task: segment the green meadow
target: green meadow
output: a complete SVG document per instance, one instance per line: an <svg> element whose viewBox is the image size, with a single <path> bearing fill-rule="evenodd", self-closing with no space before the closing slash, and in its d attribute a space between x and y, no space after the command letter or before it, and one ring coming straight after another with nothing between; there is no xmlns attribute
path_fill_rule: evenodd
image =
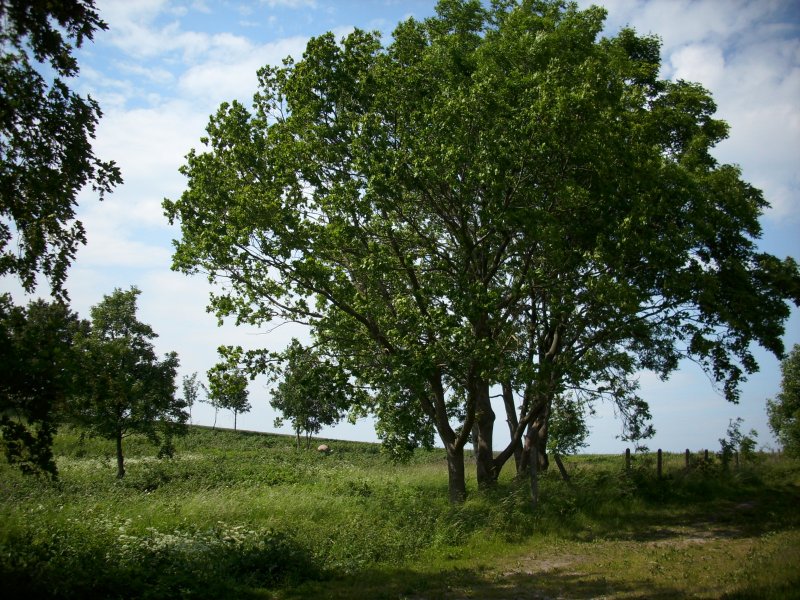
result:
<svg viewBox="0 0 800 600"><path fill-rule="evenodd" d="M516 481L511 470L504 471L496 488L479 491L472 478L467 501L459 506L448 503L445 451L418 451L409 463L395 465L373 444L330 441L331 454L296 448L293 437L192 427L187 437L176 440L177 452L172 459L156 459L157 449L140 437L125 440L127 476L117 481L113 445L103 440L83 437L78 429L63 428L54 445L60 475L56 481L22 475L4 462L0 468L0 577L5 598L453 598L800 598L800 461L773 455L758 455L751 461L725 466L714 455L708 463L696 457L687 471L683 455L665 455L663 477L657 478L654 455L635 456L628 471L622 456L578 456L564 459L571 481L563 481L555 467L540 476L538 506L531 507L529 481Z"/></svg>

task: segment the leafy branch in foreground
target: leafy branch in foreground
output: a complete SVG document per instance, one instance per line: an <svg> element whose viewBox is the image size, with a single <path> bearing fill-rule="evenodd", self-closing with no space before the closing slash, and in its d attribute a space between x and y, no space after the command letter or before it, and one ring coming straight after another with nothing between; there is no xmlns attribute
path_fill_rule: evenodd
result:
<svg viewBox="0 0 800 600"><path fill-rule="evenodd" d="M108 29L95 10L93 0L67 0L55 3L31 2L27 0L1 0L0 5L0 169L0 276L17 275L27 293L35 290L37 274L45 275L56 298L66 299L64 285L67 269L75 257L78 245L86 243L84 226L75 217L77 194L89 184L101 199L122 181L119 170L113 161L105 162L95 157L91 144L101 112L98 103L90 97L84 98L70 90L64 80L78 75L78 64L72 53L73 45L79 49L86 39L92 41L95 31Z"/></svg>

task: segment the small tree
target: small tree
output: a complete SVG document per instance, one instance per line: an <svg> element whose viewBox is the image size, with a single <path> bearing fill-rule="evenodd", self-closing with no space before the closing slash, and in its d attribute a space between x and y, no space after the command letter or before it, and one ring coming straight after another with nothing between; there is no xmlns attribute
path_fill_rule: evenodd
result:
<svg viewBox="0 0 800 600"><path fill-rule="evenodd" d="M306 436L306 446L309 447L311 435L319 433L323 426L335 425L341 420L356 393L350 385L346 373L335 364L322 358L313 349L304 347L295 339L283 354L286 366L283 372L283 379L274 391L270 403L275 409L281 412L284 416L275 419L275 426L280 427L285 419L290 421L295 431L298 450L302 431Z"/></svg>
<svg viewBox="0 0 800 600"><path fill-rule="evenodd" d="M735 420L730 420L726 434L728 438L720 438L719 440L721 447L721 456L723 464L727 465L730 461L731 456L738 451L743 460L751 460L755 455L757 431L752 428L748 434L741 433L742 417Z"/></svg>
<svg viewBox="0 0 800 600"><path fill-rule="evenodd" d="M199 391L201 385L197 378L197 373L195 371L190 375L184 375L182 382L183 399L189 412L189 423L192 423L192 417L191 410L198 397Z"/></svg>
<svg viewBox="0 0 800 600"><path fill-rule="evenodd" d="M136 301L140 292L135 286L128 291L116 290L91 309L91 331L77 339L77 345L81 353L83 388L73 407L75 415L97 435L116 441L117 478L125 476L122 439L135 431L144 434L154 443L164 443L161 453L171 454L171 438L174 433L184 433L187 417L184 401L175 397L175 378L179 362L176 352L167 353L163 361L158 360L151 342L157 335L150 326L136 319Z"/></svg>
<svg viewBox="0 0 800 600"><path fill-rule="evenodd" d="M247 376L237 367L227 363L220 363L208 370L208 378L209 382L208 393L209 402L214 406L217 411L221 408L231 410L234 416L234 430L237 430L237 417L239 413L245 413L251 411L251 406L248 400L249 393L247 388L248 382ZM216 412L215 414L215 426L216 424Z"/></svg>
<svg viewBox="0 0 800 600"><path fill-rule="evenodd" d="M14 306L9 295L0 295L0 428L7 458L27 473L44 472L56 477L57 472L52 453L52 439L56 429L56 420L73 390L77 368L73 340L78 329L86 326L65 304L58 302L49 303L39 300L30 303L27 308Z"/></svg>
<svg viewBox="0 0 800 600"><path fill-rule="evenodd" d="M800 457L800 344L795 344L791 352L781 363L782 380L780 393L773 399L767 399L767 409L769 420L769 426L782 445L785 453L790 456Z"/></svg>
<svg viewBox="0 0 800 600"><path fill-rule="evenodd" d="M549 421L549 434L547 444L548 451L557 456L574 454L581 448L587 446L586 439L590 433L585 418L585 411L592 409L578 400L564 395L559 395L554 398Z"/></svg>

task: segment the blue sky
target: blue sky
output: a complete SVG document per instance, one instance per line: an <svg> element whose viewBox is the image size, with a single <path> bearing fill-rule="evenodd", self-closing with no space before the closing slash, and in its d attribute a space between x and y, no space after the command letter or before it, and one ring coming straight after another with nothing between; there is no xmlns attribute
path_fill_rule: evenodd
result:
<svg viewBox="0 0 800 600"><path fill-rule="evenodd" d="M188 149L198 146L209 116L221 102L238 98L247 104L256 90L256 69L266 64L278 64L287 54L299 58L309 38L330 30L340 37L356 27L383 32L387 40L397 22L410 16L422 18L433 14L435 2L420 0L385 1L269 0L234 1L98 0L98 10L110 28L78 53L82 73L73 86L99 100L104 112L94 149L100 158L117 160L126 183L101 204L90 193L82 194L79 215L88 230L88 245L80 250L67 284L76 311L88 318L89 308L116 287L140 286L140 318L155 327L159 352L178 351L182 373L204 372L216 362L216 347L225 344L281 349L296 332L285 326L269 332L218 324L205 310L209 287L203 277L191 278L171 272L171 240L178 235L162 216L161 199L179 197L185 183L178 170ZM794 0L611 0L595 2L608 8L607 34L629 24L642 33L656 33L663 39L662 76L700 82L711 91L718 105L718 116L729 122L732 135L715 150L719 161L741 165L745 179L762 189L773 206L764 214L762 250L800 260L800 18ZM731 418L743 417L745 430L757 429L760 444L774 444L766 425L765 399L779 391L779 362L769 354L757 352L762 369L744 385L741 404L728 405L699 369L688 362L665 383L648 373L640 374L641 392L651 405L657 434L649 447L670 450L716 448ZM591 422L590 452L621 452L625 445L616 438L621 429L610 408L601 406ZM251 385L252 412L238 418L239 428L275 431L266 382L258 379ZM376 441L372 423L364 421L324 431L324 436ZM787 327L786 348L800 342L800 315L796 309ZM193 421L210 425L214 413L204 404L193 409ZM496 446L507 440L502 407L497 408ZM0 281L0 291L11 291L22 300L17 284L7 279ZM218 425L232 426L232 415L220 412Z"/></svg>

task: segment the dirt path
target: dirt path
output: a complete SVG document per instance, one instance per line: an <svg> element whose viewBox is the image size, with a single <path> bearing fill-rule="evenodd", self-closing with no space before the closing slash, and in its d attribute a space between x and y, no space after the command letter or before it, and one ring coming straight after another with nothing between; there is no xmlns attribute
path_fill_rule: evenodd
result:
<svg viewBox="0 0 800 600"><path fill-rule="evenodd" d="M800 530L754 534L745 528L709 523L698 523L690 525L660 528L638 535L636 539L607 539L565 544L562 550L548 548L520 553L501 569L485 569L478 578L420 598L508 600L623 599L719 598L728 596L738 598L800 598L800 586L796 586L800 563ZM794 577L794 585L786 585L785 577Z"/></svg>

